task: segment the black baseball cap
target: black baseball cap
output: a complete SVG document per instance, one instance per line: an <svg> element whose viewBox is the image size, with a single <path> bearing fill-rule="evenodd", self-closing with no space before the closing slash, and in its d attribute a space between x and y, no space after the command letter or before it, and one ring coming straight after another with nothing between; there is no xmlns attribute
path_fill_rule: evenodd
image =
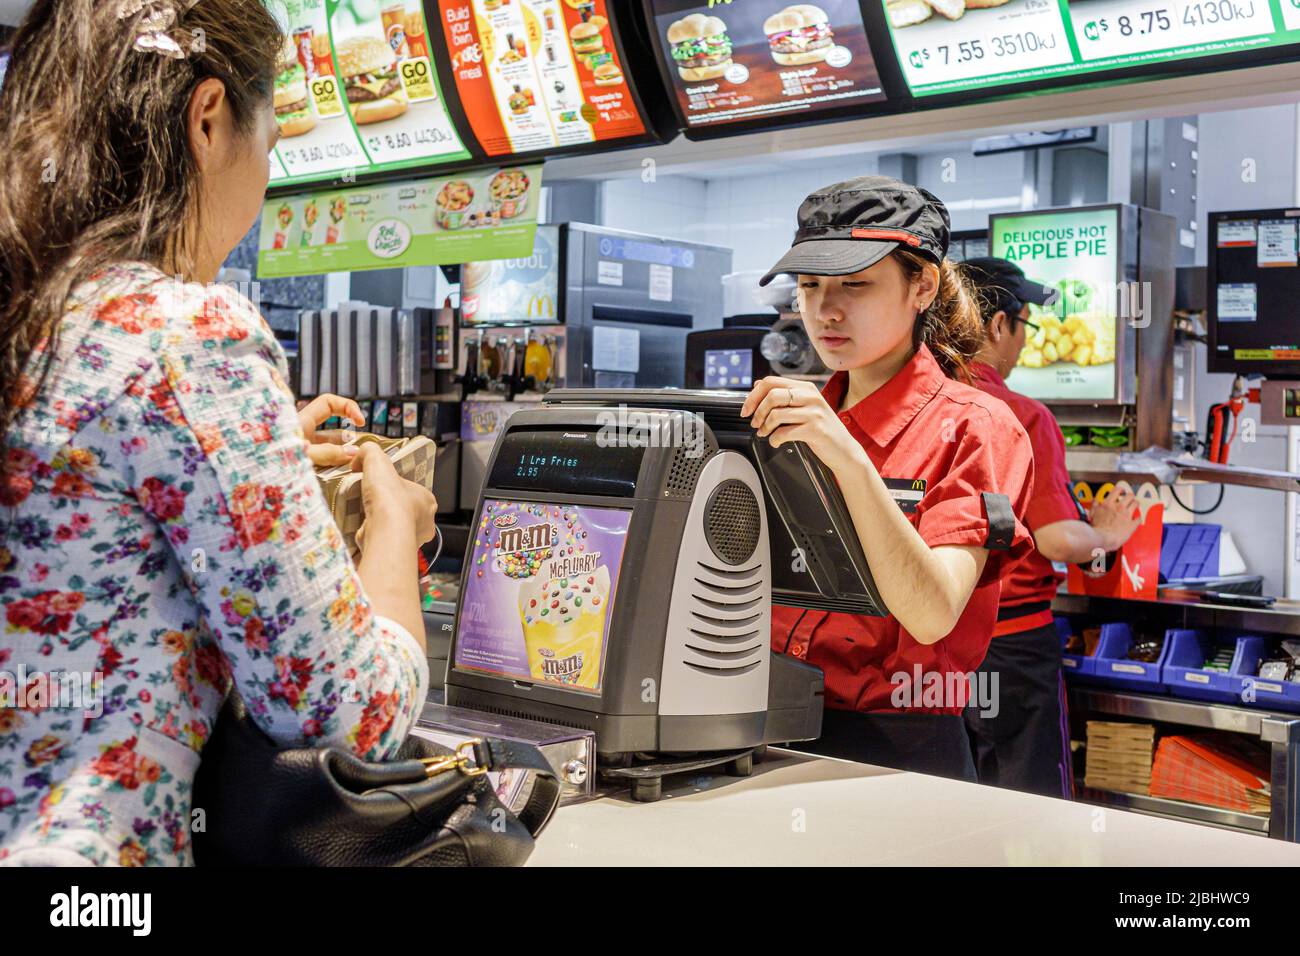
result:
<svg viewBox="0 0 1300 956"><path fill-rule="evenodd" d="M980 257L964 260L958 267L980 294L986 304L985 319L998 311L1004 311L1010 316L1017 316L1026 303L1030 303L1042 306L1054 304L1058 296L1057 291L1051 287L1029 280L1019 266L1008 260L995 257Z"/></svg>
<svg viewBox="0 0 1300 956"><path fill-rule="evenodd" d="M795 244L759 282L764 286L779 274L848 275L872 266L899 247L905 247L938 264L942 262L948 248L950 219L944 204L926 190L886 176L863 176L826 186L807 196L798 209Z"/></svg>

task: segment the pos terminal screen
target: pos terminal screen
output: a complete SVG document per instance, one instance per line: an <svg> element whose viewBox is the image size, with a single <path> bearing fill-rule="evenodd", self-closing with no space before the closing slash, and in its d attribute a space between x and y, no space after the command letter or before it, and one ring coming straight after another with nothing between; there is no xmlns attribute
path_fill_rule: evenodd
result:
<svg viewBox="0 0 1300 956"><path fill-rule="evenodd" d="M488 483L489 487L547 493L629 497L634 495L644 450L615 440L603 441L600 430L558 429L511 430L502 438Z"/></svg>

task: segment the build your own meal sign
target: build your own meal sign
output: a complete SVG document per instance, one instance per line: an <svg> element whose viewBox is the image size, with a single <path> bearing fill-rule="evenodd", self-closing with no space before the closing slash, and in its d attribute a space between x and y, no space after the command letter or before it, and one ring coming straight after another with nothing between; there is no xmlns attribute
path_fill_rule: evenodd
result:
<svg viewBox="0 0 1300 956"><path fill-rule="evenodd" d="M356 187L268 201L263 208L258 263L259 278L274 278L331 272L436 265L529 256L533 250L543 166L537 165L488 169L425 180Z"/></svg>
<svg viewBox="0 0 1300 956"><path fill-rule="evenodd" d="M1107 400L1115 398L1117 385L1115 371L1117 314L1128 314L1128 285L1119 283L1118 210L1103 208L994 217L990 234L991 254L1017 263L1029 278L1057 290L1057 302L1044 306L1030 305L1030 321L1039 327L1026 329L1026 344L1007 383L1012 389L1041 400Z"/></svg>

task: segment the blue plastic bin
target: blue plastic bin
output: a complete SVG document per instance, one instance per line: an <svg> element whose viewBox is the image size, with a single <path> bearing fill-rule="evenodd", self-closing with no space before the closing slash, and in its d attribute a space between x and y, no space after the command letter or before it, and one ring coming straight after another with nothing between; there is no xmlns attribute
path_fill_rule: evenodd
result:
<svg viewBox="0 0 1300 956"><path fill-rule="evenodd" d="M1273 647L1268 639L1256 638L1240 652L1241 670L1241 680L1240 697L1245 705L1264 709L1300 712L1300 684L1284 680L1280 681L1258 678L1259 662L1272 654Z"/></svg>
<svg viewBox="0 0 1300 956"><path fill-rule="evenodd" d="M1262 653L1265 643L1263 638L1243 635L1227 635L1216 638L1212 632L1196 629L1175 629L1168 633L1163 672L1163 680L1173 696L1240 705L1246 704L1241 695L1245 664L1251 657ZM1236 644L1232 663L1227 673L1203 669L1203 665L1219 645L1232 642Z"/></svg>
<svg viewBox="0 0 1300 956"><path fill-rule="evenodd" d="M1094 659L1083 655L1067 653L1062 650L1062 661L1063 673L1069 678L1082 678L1092 674L1094 667ZM1056 616L1055 621L1062 649L1066 646L1069 637L1075 633L1073 622L1069 618L1062 616Z"/></svg>
<svg viewBox="0 0 1300 956"><path fill-rule="evenodd" d="M1167 524L1163 525L1160 558L1160 582L1213 578L1219 576L1221 526L1216 524Z"/></svg>
<svg viewBox="0 0 1300 956"><path fill-rule="evenodd" d="M1158 660L1152 663L1130 660L1127 655L1133 643L1132 627L1127 623L1110 623L1102 626L1100 640L1092 662L1093 668L1086 682L1127 691L1165 695L1168 691L1162 680L1162 666L1169 652L1170 639L1167 632Z"/></svg>

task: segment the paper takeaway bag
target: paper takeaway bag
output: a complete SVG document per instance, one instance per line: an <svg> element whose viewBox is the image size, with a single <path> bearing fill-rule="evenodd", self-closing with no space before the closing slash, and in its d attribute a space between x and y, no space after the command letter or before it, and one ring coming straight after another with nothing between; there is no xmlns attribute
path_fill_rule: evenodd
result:
<svg viewBox="0 0 1300 956"><path fill-rule="evenodd" d="M1159 575L1164 510L1157 487L1150 482L1144 483L1135 491L1125 480L1113 483L1076 482L1073 489L1077 501L1085 512L1090 512L1093 502L1104 499L1117 490L1134 492L1143 522L1121 549L1113 554L1097 556L1094 560L1081 566L1070 565L1067 574L1067 588L1070 593L1094 596L1156 600Z"/></svg>

